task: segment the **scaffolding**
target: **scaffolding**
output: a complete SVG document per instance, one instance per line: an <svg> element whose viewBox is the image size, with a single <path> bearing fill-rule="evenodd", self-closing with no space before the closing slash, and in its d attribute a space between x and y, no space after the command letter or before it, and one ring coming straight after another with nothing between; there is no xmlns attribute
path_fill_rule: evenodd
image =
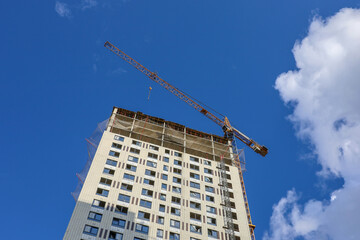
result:
<svg viewBox="0 0 360 240"><path fill-rule="evenodd" d="M78 179L78 183L75 189L71 194L73 197L75 201L77 201L82 188L90 168L92 162L103 134L103 133L107 127L109 121L107 119L97 124L97 129L95 129L90 137L85 139L87 147L87 149L88 157L84 168L79 173L75 173Z"/></svg>
<svg viewBox="0 0 360 240"><path fill-rule="evenodd" d="M247 216L248 223L251 239L251 240L255 240L255 236L254 232L255 226L252 222L250 212L248 201L246 193L244 181L243 176L243 172L245 169L245 160L244 151L242 150L239 151L237 147L235 139L231 131L226 134L227 138L231 141L232 159L232 164L236 166L238 170L239 178L242 190L243 199ZM225 179L224 181L226 181L226 176L224 178L222 175L221 179ZM232 223L232 227L234 227L233 225Z"/></svg>

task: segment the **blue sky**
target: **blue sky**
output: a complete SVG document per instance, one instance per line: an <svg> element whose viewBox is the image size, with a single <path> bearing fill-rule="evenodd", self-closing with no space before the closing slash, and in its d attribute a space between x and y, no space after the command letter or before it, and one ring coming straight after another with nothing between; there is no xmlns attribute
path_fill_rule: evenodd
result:
<svg viewBox="0 0 360 240"><path fill-rule="evenodd" d="M85 164L87 157L85 138L91 135L97 124L109 117L113 106L139 111L207 132L222 135L221 129L159 86L152 83L143 75L105 48L103 44L109 41L169 82L205 103L228 117L233 125L253 139L269 148L269 154L264 159L246 148L247 169L245 181L253 221L257 226L255 232L258 239L262 239L266 231L272 237L269 226L274 206L294 188L297 193L299 206L305 206L309 200L329 201L331 193L345 184L341 173L336 177L322 177L318 173L325 166L316 153L316 140L308 136L301 140L296 137L294 125L288 118L297 106L292 104L285 105L287 89L280 84L274 87L279 74L298 69L292 51L295 43L308 36L309 27L315 17L320 16L324 19L334 15L343 7L360 8L359 1L310 0L298 1L229 1L184 1L96 0L24 1L1 1L0 6L0 23L3 33L0 39L1 65L0 107L2 111L0 122L0 145L3 166L0 170L0 180L3 192L0 202L3 207L1 225L4 239L24 239L32 235L39 239L59 239L63 237L75 203L70 193L75 189L77 182L75 173L80 171ZM309 236L294 234L291 238L302 239ZM149 102L147 98L149 85L153 88Z"/></svg>

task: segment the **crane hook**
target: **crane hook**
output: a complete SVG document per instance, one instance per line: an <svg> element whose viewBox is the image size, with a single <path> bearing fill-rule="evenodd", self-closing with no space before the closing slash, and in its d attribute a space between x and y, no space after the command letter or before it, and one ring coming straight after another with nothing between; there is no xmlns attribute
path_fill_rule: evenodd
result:
<svg viewBox="0 0 360 240"><path fill-rule="evenodd" d="M149 89L148 100L149 102L150 96L150 92L151 94L152 87L150 85Z"/></svg>

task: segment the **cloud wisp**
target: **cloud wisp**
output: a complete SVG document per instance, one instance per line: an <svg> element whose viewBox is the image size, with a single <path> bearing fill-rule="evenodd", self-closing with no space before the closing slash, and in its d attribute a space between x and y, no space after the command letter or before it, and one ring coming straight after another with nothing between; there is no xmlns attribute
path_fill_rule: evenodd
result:
<svg viewBox="0 0 360 240"><path fill-rule="evenodd" d="M75 5L70 6L67 4L63 2L56 1L55 6L55 10L58 14L59 16L69 18L72 16L72 10L80 10L84 11L97 6L98 4L97 0L81 0L80 2Z"/></svg>
<svg viewBox="0 0 360 240"><path fill-rule="evenodd" d="M294 110L290 118L296 129L297 135L301 138L310 140L313 145L315 154L322 169L318 174L320 178L326 179L331 177L342 178L345 183L342 187L331 194L328 199L320 200L311 200L303 204L299 204L299 196L294 189L288 191L287 196L282 198L273 208L273 212L270 222L270 231L264 235L263 240L289 240L293 239L324 240L360 239L360 229L357 225L360 221L360 91L360 9L344 8L328 19L314 18L310 26L308 34L302 41L295 44L293 51L298 70L283 73L277 78L275 86L284 102L293 104Z"/></svg>
<svg viewBox="0 0 360 240"><path fill-rule="evenodd" d="M96 0L82 0L81 7L82 10L84 10L97 6L97 4L98 4Z"/></svg>
<svg viewBox="0 0 360 240"><path fill-rule="evenodd" d="M66 3L56 1L55 6L55 10L58 14L59 16L68 18L71 17L71 11L69 7Z"/></svg>

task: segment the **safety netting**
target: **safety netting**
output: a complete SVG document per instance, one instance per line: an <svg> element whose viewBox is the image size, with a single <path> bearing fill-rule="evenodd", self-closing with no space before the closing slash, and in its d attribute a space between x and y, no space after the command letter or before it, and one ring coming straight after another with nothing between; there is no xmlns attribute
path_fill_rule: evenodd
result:
<svg viewBox="0 0 360 240"><path fill-rule="evenodd" d="M107 119L97 124L97 128L94 131L90 137L85 139L87 147L87 151L88 155L86 163L83 169L79 173L75 173L78 179L78 183L75 189L71 194L73 197L75 201L77 201L82 188L88 173L94 157L101 139L104 131L106 130L108 123L109 119Z"/></svg>
<svg viewBox="0 0 360 240"><path fill-rule="evenodd" d="M238 157L240 162L242 171L246 171L246 167L245 154L244 149L238 149L237 152Z"/></svg>

